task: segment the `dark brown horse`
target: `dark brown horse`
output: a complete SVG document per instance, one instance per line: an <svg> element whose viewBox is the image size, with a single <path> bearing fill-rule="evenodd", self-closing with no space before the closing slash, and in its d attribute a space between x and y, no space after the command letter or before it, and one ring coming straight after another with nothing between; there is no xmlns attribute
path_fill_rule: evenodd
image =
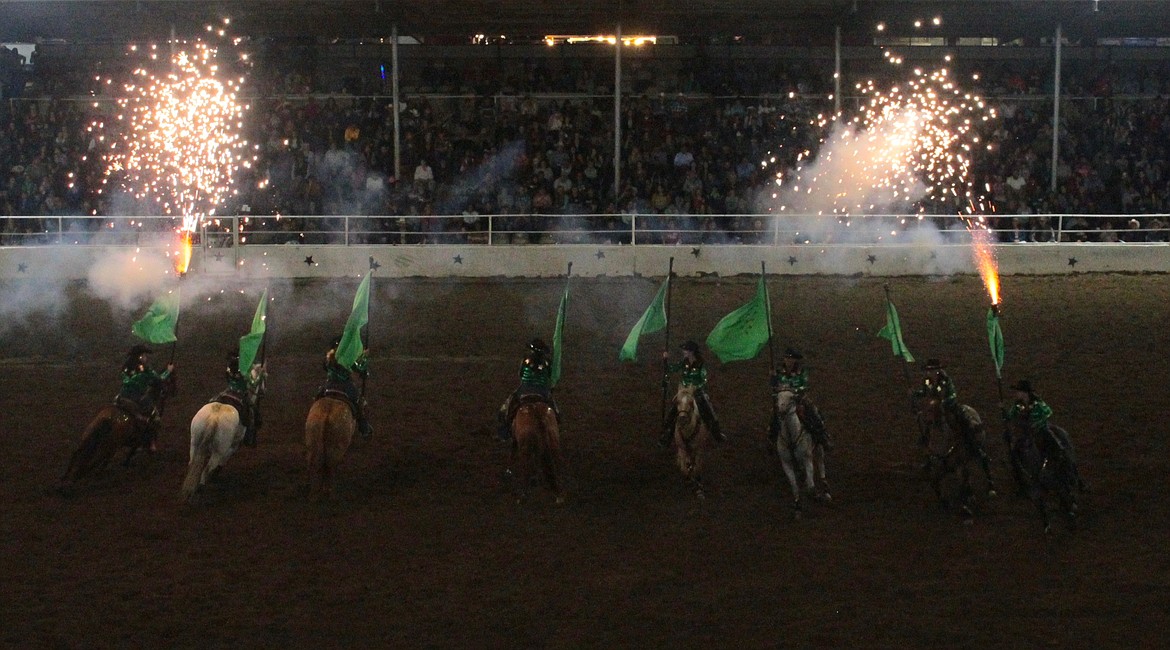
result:
<svg viewBox="0 0 1170 650"><path fill-rule="evenodd" d="M307 418L305 428L306 459L309 477L309 496L314 499L323 495L333 497L337 469L351 444L356 428L356 421L350 405L346 400L325 395L314 401Z"/></svg>
<svg viewBox="0 0 1170 650"><path fill-rule="evenodd" d="M532 482L538 469L543 476L545 483L554 494L558 505L565 503L565 494L561 473L564 462L560 446L557 417L551 405L542 400L521 398L521 402L512 420L511 428L513 436L511 463L517 475L516 479L521 499L528 485Z"/></svg>
<svg viewBox="0 0 1170 650"><path fill-rule="evenodd" d="M1074 450L1067 432L1062 428L1050 425L1047 432L1037 430L1023 417L1018 417L1008 422L1009 450L1013 472L1023 491L1033 503L1041 517L1045 532L1051 531L1051 518L1048 505L1050 499L1055 498L1058 507L1066 519L1070 528L1075 530L1079 508L1077 498L1086 488L1080 476Z"/></svg>
<svg viewBox="0 0 1170 650"><path fill-rule="evenodd" d="M101 408L83 432L78 449L73 453L62 481L71 483L107 466L118 450L125 448L129 450L123 463L125 467L139 449L149 444L147 421L136 413L136 408L119 401ZM176 383L173 371L167 379L148 389L148 402L154 403L161 417L167 398L175 392Z"/></svg>
<svg viewBox="0 0 1170 650"><path fill-rule="evenodd" d="M972 483L973 465L981 466L986 483L986 496L993 497L997 494L990 473L990 462L986 452L986 430L981 418L975 409L965 404L959 405L957 410L945 407L939 396L931 395L919 402L918 416L925 438L925 449L927 456L927 468L932 486L942 505L947 506L952 502L951 492L943 489L943 483L953 478L958 478L957 501L963 514L967 516L973 515L976 499Z"/></svg>

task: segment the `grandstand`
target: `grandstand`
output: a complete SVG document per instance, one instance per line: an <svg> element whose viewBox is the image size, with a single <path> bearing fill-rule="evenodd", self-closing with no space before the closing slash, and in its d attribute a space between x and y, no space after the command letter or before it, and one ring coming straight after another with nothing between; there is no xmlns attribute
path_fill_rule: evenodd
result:
<svg viewBox="0 0 1170 650"><path fill-rule="evenodd" d="M1163 242L1168 239L1170 134L1165 97L1170 83L1170 11L1166 3L1047 0L1021 2L798 0L777 11L771 2L580 3L384 2L231 2L231 29L252 57L243 91L251 103L243 137L257 147L258 162L236 178L234 195L202 232L204 245L295 244L824 244L842 240L839 234L810 234L775 206L776 170L790 170L825 137L817 116L854 113L868 101L856 84L897 85L916 67L947 66L964 91L983 96L998 114L979 134L994 147L973 157L969 179L1000 242ZM94 78L128 74L126 45L185 41L224 17L217 2L0 2L0 42L6 43L0 114L0 245L123 243L174 225L151 205L102 191L101 144L87 125L109 114L118 93L95 88ZM888 209L897 230L928 224L942 231L964 229L962 197L933 196ZM605 41L571 42L567 35L617 36L656 37L617 49ZM902 67L888 65L889 51L906 60Z"/></svg>

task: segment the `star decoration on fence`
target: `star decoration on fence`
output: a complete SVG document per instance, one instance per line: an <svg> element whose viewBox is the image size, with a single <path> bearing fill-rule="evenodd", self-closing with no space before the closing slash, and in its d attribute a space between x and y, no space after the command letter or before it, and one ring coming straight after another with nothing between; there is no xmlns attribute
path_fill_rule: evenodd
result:
<svg viewBox="0 0 1170 650"><path fill-rule="evenodd" d="M595 256L598 260L603 259L605 258L605 254L604 251L598 250Z"/></svg>
<svg viewBox="0 0 1170 650"><path fill-rule="evenodd" d="M929 257L930 260L936 260L938 256L936 251L931 251Z"/></svg>
<svg viewBox="0 0 1170 650"><path fill-rule="evenodd" d="M312 255L310 255L305 257L304 262L307 266L313 266L315 263Z"/></svg>
<svg viewBox="0 0 1170 650"><path fill-rule="evenodd" d="M798 259L794 256L789 256L787 260L787 262L791 265L789 266L793 266L797 263Z"/></svg>
<svg viewBox="0 0 1170 650"><path fill-rule="evenodd" d="M1078 261L1075 257L1070 257L1068 260L1068 264L1069 266L1074 268Z"/></svg>
<svg viewBox="0 0 1170 650"><path fill-rule="evenodd" d="M868 254L866 258L868 262L872 265L876 262L876 256L872 254Z"/></svg>
<svg viewBox="0 0 1170 650"><path fill-rule="evenodd" d="M369 256L369 266L370 270L376 270L380 268L381 264L375 260L374 256Z"/></svg>
<svg viewBox="0 0 1170 650"><path fill-rule="evenodd" d="M696 247L693 247L690 252L690 254L696 258L700 257L701 252L700 248Z"/></svg>
<svg viewBox="0 0 1170 650"><path fill-rule="evenodd" d="M453 258L453 263L458 265L462 265L463 263L463 259L461 255L455 255Z"/></svg>
<svg viewBox="0 0 1170 650"><path fill-rule="evenodd" d="M217 262L222 261L223 257L223 253L218 251L214 254L214 258Z"/></svg>
<svg viewBox="0 0 1170 650"><path fill-rule="evenodd" d="M18 272L21 273L26 273L27 271L27 264L25 263L19 263L18 266Z"/></svg>

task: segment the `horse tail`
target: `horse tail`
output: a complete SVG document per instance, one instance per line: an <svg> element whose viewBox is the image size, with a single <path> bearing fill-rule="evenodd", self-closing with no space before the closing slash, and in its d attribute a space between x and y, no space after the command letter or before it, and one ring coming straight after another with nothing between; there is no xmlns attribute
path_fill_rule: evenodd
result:
<svg viewBox="0 0 1170 650"><path fill-rule="evenodd" d="M103 412L96 417L90 423L82 434L80 446L71 456L67 469L61 480L74 481L79 479L91 469L91 463L101 443L112 434L113 426L111 417Z"/></svg>
<svg viewBox="0 0 1170 650"><path fill-rule="evenodd" d="M325 446L326 429L328 420L322 400L318 400L312 405L305 427L306 462L310 481L310 495L316 493L320 488L322 478L328 470Z"/></svg>
<svg viewBox="0 0 1170 650"><path fill-rule="evenodd" d="M551 407L547 407L539 420L541 424L540 434L543 438L544 471L546 480L551 489L560 497L563 491L561 483L562 457L559 441L559 432L555 414Z"/></svg>
<svg viewBox="0 0 1170 650"><path fill-rule="evenodd" d="M211 458L210 447L218 434L219 420L200 419L197 412L196 419L192 421L191 430L190 455L188 469L181 488L181 494L184 500L189 500L193 497L199 486L203 475Z"/></svg>

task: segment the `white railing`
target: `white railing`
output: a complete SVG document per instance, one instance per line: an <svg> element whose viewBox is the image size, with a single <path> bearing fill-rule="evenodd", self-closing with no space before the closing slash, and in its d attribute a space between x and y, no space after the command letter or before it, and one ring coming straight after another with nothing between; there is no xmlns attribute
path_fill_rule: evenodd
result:
<svg viewBox="0 0 1170 650"><path fill-rule="evenodd" d="M628 214L575 215L529 214L517 215L398 216L394 215L343 216L235 216L211 220L196 233L195 242L208 249L252 245L482 245L491 246L528 244L695 245L774 244L850 245L905 244L917 241L962 241L969 236L967 222L958 216L882 215L845 218L802 215L706 215ZM169 246L181 221L168 217L13 216L0 218L0 246L76 245L81 246ZM996 215L989 221L999 243L1052 242L1165 242L1170 240L1170 214L1115 215Z"/></svg>

